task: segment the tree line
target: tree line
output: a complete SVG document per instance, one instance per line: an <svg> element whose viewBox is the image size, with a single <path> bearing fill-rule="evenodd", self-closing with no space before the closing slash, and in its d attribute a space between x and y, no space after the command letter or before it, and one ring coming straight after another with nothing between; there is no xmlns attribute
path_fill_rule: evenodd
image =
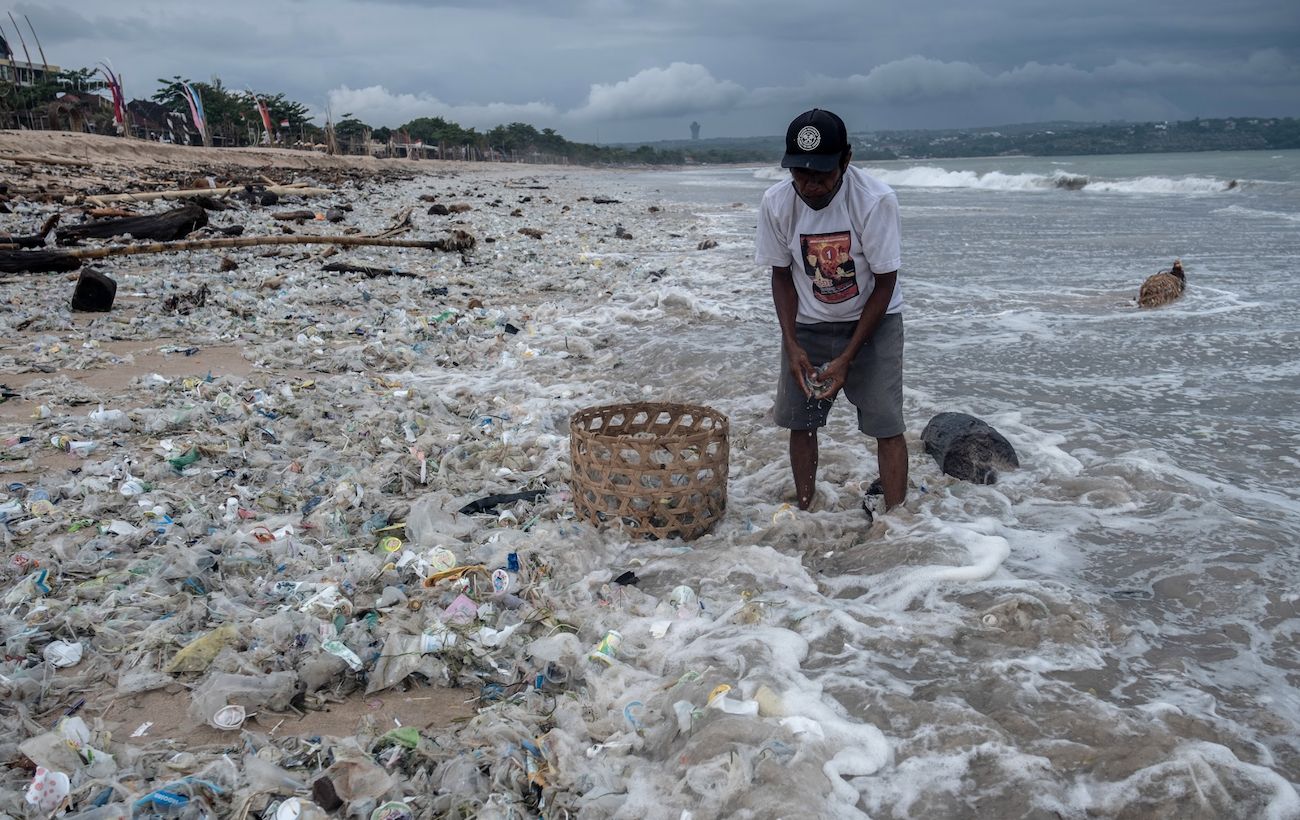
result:
<svg viewBox="0 0 1300 820"><path fill-rule="evenodd" d="M514 121L482 132L439 117L418 117L396 128L373 127L348 113L322 126L312 122L309 107L280 93L264 93L228 88L218 76L206 82L176 76L157 79L158 89L147 100L133 99L127 106L130 135L185 144L201 144L202 139L193 118L187 86L201 104L209 143L217 147L248 146L269 142L295 147L337 144L354 153L370 152L376 145L408 151L413 144L448 150L450 155L512 160L564 161L579 164L615 164L678 165L694 162L737 161L728 152L726 156L697 155L678 148L603 146L569 141L554 130ZM31 84L0 83L0 127L85 131L108 134L121 133L110 103L103 95L108 88L107 74L99 69L85 68L46 73ZM271 124L270 134L265 128L258 102L265 104Z"/></svg>

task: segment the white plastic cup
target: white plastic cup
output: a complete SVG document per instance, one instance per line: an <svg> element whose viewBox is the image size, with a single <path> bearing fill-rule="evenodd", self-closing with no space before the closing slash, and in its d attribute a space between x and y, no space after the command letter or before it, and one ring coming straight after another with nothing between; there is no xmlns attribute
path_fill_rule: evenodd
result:
<svg viewBox="0 0 1300 820"><path fill-rule="evenodd" d="M210 721L215 728L230 731L240 729L246 718L246 711L244 707L236 704L232 704L223 707L215 712Z"/></svg>
<svg viewBox="0 0 1300 820"><path fill-rule="evenodd" d="M679 585L672 590L669 595L669 602L674 608L679 618L691 618L699 613L699 601L697 593L688 585Z"/></svg>

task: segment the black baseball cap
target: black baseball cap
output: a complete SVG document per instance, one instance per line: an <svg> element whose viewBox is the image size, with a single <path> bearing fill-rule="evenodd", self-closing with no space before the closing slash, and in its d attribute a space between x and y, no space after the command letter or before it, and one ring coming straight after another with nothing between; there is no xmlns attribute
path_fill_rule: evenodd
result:
<svg viewBox="0 0 1300 820"><path fill-rule="evenodd" d="M786 141L786 152L781 163L783 168L797 168L826 172L838 167L842 153L848 145L847 130L841 118L832 112L820 109L814 109L802 113L791 122L787 130Z"/></svg>

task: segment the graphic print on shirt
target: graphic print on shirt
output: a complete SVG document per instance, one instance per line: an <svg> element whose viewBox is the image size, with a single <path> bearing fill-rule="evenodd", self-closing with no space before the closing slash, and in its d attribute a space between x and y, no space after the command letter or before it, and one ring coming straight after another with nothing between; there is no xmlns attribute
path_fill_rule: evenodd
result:
<svg viewBox="0 0 1300 820"><path fill-rule="evenodd" d="M800 234L800 240L805 272L812 281L814 297L819 301L827 303L837 303L853 299L859 295L854 262L850 254L851 236L849 231L820 234Z"/></svg>

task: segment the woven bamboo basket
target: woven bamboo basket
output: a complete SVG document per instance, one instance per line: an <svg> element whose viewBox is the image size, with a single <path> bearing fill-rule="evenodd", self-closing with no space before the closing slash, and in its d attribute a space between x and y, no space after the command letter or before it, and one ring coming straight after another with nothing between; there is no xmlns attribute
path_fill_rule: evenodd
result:
<svg viewBox="0 0 1300 820"><path fill-rule="evenodd" d="M649 402L605 405L580 410L570 418L573 491L576 513L596 526L620 526L631 536L652 539L679 538L689 541L707 532L725 512L729 462L728 417L710 408L693 405Z"/></svg>

